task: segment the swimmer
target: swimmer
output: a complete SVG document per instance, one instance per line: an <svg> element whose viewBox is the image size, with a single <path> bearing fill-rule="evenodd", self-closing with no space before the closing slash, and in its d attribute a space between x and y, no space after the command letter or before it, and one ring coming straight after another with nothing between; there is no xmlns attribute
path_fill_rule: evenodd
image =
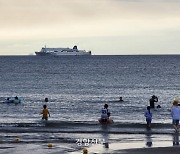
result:
<svg viewBox="0 0 180 154"><path fill-rule="evenodd" d="M119 100L121 103L123 101L122 97L120 97Z"/></svg>
<svg viewBox="0 0 180 154"><path fill-rule="evenodd" d="M45 101L46 102L48 102L48 98L46 96Z"/></svg>

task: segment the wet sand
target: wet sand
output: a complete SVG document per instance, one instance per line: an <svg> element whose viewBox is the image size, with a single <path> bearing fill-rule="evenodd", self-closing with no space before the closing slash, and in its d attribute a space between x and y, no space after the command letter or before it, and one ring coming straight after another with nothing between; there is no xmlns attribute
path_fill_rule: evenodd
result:
<svg viewBox="0 0 180 154"><path fill-rule="evenodd" d="M174 153L172 154L180 153L180 145L179 136L180 134L175 132L172 129L171 132L167 134L159 133L151 131L147 131L141 134L113 134L103 133L96 138L104 139L103 142L97 143L90 143L87 147L83 143L80 147L75 140L72 142L68 142L68 140L61 141L57 139L53 140L46 140L42 141L32 140L25 140L26 137L30 138L33 137L29 134L26 136L22 136L19 141L6 141L0 140L0 153L11 154L9 153L18 154L46 154L44 153L53 154L81 154L84 147L88 149L88 154L125 154L152 154L156 153L157 154L165 154ZM71 134L71 137L76 136L78 138L82 136L86 136L88 138L98 135L99 134L82 134L81 133L79 137L78 134L74 133L75 134ZM52 143L52 147L48 147L48 143Z"/></svg>
<svg viewBox="0 0 180 154"><path fill-rule="evenodd" d="M109 140L109 142L102 144L91 144L90 146L86 147L88 150L88 154L167 154L171 153L175 154L179 154L180 152L179 140L176 142L174 142L174 136L168 135L159 135L156 137L152 135L152 142L149 140L139 139L142 137L137 134L133 134L131 137L131 134L125 134L131 138L126 140L125 136L123 136L123 140L115 141ZM67 154L81 154L84 147L84 146L80 147L77 147L77 145L73 143L74 144L60 143L54 142L52 147L48 147L48 143L24 143L18 142L20 143L2 144L1 142L0 149L0 153L4 153L9 154L11 153L16 154L33 154L31 153L38 154L42 154L46 153L53 154L60 154L58 153Z"/></svg>
<svg viewBox="0 0 180 154"><path fill-rule="evenodd" d="M180 152L180 147L158 147L156 148L144 148L134 149L130 149L119 151L114 151L114 154L116 153L125 154L171 154L169 153L175 154L179 154Z"/></svg>
<svg viewBox="0 0 180 154"><path fill-rule="evenodd" d="M119 140L119 141L112 140L110 135L110 139L105 141L107 142L103 144L93 144L88 147L84 147L88 149L88 154L136 154L170 154L168 153L179 154L180 152L179 137L179 133L173 133L171 134L121 134ZM70 152L70 154L77 154L82 153L82 151L83 147L78 151Z"/></svg>
<svg viewBox="0 0 180 154"><path fill-rule="evenodd" d="M93 148L87 148L88 150L88 154L171 154L169 153L175 154L179 154L180 152L180 147L163 147L141 148L135 148L131 149L129 146L130 149L118 150L108 149L104 149L104 150L100 148L95 147ZM82 150L78 152L73 152L70 154L78 154L83 153ZM118 148L121 149L121 148L123 149L124 147L121 147L120 143Z"/></svg>
<svg viewBox="0 0 180 154"><path fill-rule="evenodd" d="M71 152L67 152L62 145L53 144L53 146L52 148L48 148L47 145L31 144L20 144L20 145L13 146L15 145L0 145L2 146L0 149L0 153L4 153L9 154L11 153L16 154L25 154L23 153L30 154L42 154L46 153L51 154L82 154L83 146L82 149L77 151ZM179 154L180 152L180 147L161 147L143 148L135 148L131 149L129 146L129 149L123 149L122 145L120 143L119 146L116 147L116 150L111 148L108 149L104 148L102 148L99 144L98 146L86 147L88 150L88 154L171 154L169 153L175 154ZM120 150L117 150L118 149Z"/></svg>

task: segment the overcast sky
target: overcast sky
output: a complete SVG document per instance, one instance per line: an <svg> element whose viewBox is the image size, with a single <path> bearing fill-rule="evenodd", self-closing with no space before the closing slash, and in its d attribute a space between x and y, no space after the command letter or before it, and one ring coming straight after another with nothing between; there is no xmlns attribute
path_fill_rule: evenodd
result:
<svg viewBox="0 0 180 154"><path fill-rule="evenodd" d="M138 54L180 54L180 0L0 0L0 55L21 54L27 55L34 53L34 51L40 50L42 46L53 47L71 47L78 44L79 49L91 50L94 55L103 55Z"/></svg>

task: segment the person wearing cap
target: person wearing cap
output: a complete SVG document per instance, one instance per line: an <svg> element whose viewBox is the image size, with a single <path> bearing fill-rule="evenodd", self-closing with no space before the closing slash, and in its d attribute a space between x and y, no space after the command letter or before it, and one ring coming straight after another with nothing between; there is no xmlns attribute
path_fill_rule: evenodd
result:
<svg viewBox="0 0 180 154"><path fill-rule="evenodd" d="M178 103L179 103L178 99L176 99L173 101L173 105L171 109L172 123L175 130L178 131L179 130L179 126L180 114L180 108L178 107Z"/></svg>
<svg viewBox="0 0 180 154"><path fill-rule="evenodd" d="M155 107L154 103L157 102L158 102L158 97L154 95L153 95L149 101L150 102L150 106L151 108L155 108Z"/></svg>

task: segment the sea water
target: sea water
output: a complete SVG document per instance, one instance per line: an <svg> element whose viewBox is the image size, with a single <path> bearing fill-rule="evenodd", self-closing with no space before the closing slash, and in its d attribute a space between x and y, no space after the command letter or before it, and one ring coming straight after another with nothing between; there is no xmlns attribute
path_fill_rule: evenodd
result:
<svg viewBox="0 0 180 154"><path fill-rule="evenodd" d="M174 98L180 98L180 55L161 55L113 56L64 56L60 57L46 56L0 56L0 107L1 111L0 118L0 142L14 145L14 138L19 137L22 143L38 143L38 145L42 145L41 149L43 149L43 145L49 142L62 143L65 147L61 147L62 153L74 151L78 149L78 140L83 139L96 139L100 142L104 142L105 137L102 132L108 132L110 140L119 140L121 134L143 134L145 130L145 121L144 112L152 95L156 95L160 100L154 106L161 105L161 108L152 110L153 116L153 128L154 133L162 133L167 134L172 131L170 109ZM104 129L98 122L101 112L101 108L103 108L104 104L108 104L114 124ZM51 116L47 122L41 120L41 111L44 104L46 104L50 112ZM3 103L7 97L16 97L14 96L22 97L22 102L18 104L8 103ZM119 102L119 97L122 97L124 101ZM48 102L43 101L47 96ZM37 153L45 152L42 150Z"/></svg>

